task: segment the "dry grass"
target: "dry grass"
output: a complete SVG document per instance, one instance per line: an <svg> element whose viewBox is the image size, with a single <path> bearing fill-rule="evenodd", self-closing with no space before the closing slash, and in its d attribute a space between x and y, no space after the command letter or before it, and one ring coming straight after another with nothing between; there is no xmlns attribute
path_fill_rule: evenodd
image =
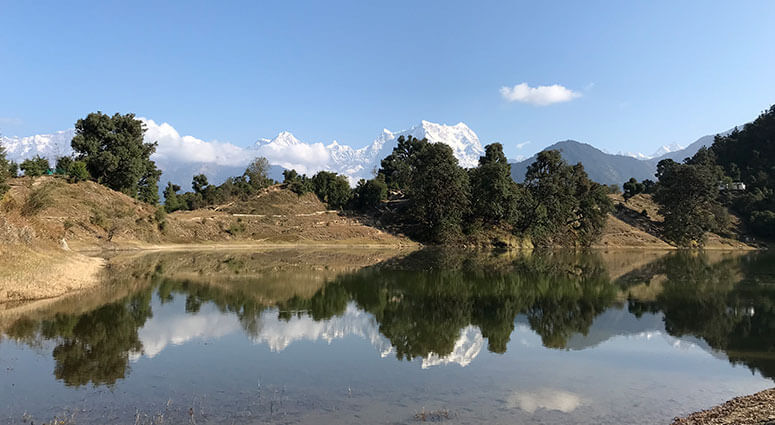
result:
<svg viewBox="0 0 775 425"><path fill-rule="evenodd" d="M99 284L99 272L103 265L103 260L56 249L33 249L22 246L9 247L0 245L0 303L12 301L26 301L56 297L67 293L91 288Z"/></svg>

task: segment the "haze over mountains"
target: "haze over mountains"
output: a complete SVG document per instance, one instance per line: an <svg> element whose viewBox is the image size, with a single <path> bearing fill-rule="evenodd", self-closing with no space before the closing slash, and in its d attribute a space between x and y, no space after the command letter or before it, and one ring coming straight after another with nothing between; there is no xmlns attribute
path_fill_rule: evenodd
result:
<svg viewBox="0 0 775 425"><path fill-rule="evenodd" d="M483 146L475 132L462 122L455 125L440 124L424 121L406 130L395 132L385 129L367 146L356 148L333 141L329 144L301 141L289 132L282 132L272 139L259 139L253 146L243 147L226 142L205 141L192 136L182 136L168 123L158 123L148 118L140 118L147 127L145 141L158 143L158 148L152 158L163 172L159 186L164 186L168 180L188 190L194 174L205 174L211 183L219 184L229 177L242 174L247 164L254 158L260 156L266 157L273 166L269 176L280 181L283 169L293 169L309 175L322 170L333 171L347 176L353 186L360 178L372 178L379 167L381 159L390 154L400 136L411 136L449 145L462 166L467 168L476 166L479 158L484 152ZM657 164L661 159L669 158L679 161L694 154L703 145L710 146L714 137L710 135L701 138L680 150L678 145L664 146L656 153L660 156L637 154L610 154L585 143L569 140L556 143L544 149L558 149L569 164L581 162L592 180L605 184L620 184L632 177L642 180L648 178L653 179ZM53 163L57 157L71 154L70 142L75 130L66 130L54 133L24 137L0 137L0 142L5 146L9 159L19 162L36 155L46 157ZM523 181L527 167L535 160L535 156L512 164L512 177L517 181Z"/></svg>

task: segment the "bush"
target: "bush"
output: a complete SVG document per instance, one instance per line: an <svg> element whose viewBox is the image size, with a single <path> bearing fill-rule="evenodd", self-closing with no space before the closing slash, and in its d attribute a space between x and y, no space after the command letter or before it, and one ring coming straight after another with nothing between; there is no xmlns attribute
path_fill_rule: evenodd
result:
<svg viewBox="0 0 775 425"><path fill-rule="evenodd" d="M104 213L98 210L94 210L93 213L92 218L91 216L90 221L92 224L102 228L105 229L107 228L108 222L107 218Z"/></svg>
<svg viewBox="0 0 775 425"><path fill-rule="evenodd" d="M364 211L377 207L381 201L387 199L387 185L382 179L376 178L367 181L363 179L359 181L357 186L353 192L354 195L352 200L353 208L357 210Z"/></svg>
<svg viewBox="0 0 775 425"><path fill-rule="evenodd" d="M332 209L341 209L346 205L352 195L349 183L346 177L335 173L324 171L320 171L311 178L311 183L314 191L320 200L324 202Z"/></svg>
<svg viewBox="0 0 775 425"><path fill-rule="evenodd" d="M752 230L757 234L767 237L775 237L775 212L768 210L761 211L754 211L750 217L750 222Z"/></svg>
<svg viewBox="0 0 775 425"><path fill-rule="evenodd" d="M70 169L73 163L73 159L67 155L63 157L59 157L56 162L55 169L55 174L68 176L70 172Z"/></svg>
<svg viewBox="0 0 775 425"><path fill-rule="evenodd" d="M159 206L154 213L154 219L156 222L160 231L164 231L166 228L166 218L167 214L164 206Z"/></svg>
<svg viewBox="0 0 775 425"><path fill-rule="evenodd" d="M244 232L245 228L244 224L237 222L239 223L232 223L226 231L230 234L230 235L235 236Z"/></svg>
<svg viewBox="0 0 775 425"><path fill-rule="evenodd" d="M68 180L73 183L76 183L80 181L84 181L90 178L86 165L83 161L75 161L69 166L68 176Z"/></svg>
<svg viewBox="0 0 775 425"><path fill-rule="evenodd" d="M30 192L30 194L21 209L21 214L25 216L32 216L53 205L53 199L51 196L51 192L48 186L42 186Z"/></svg>
<svg viewBox="0 0 775 425"><path fill-rule="evenodd" d="M47 173L50 169L50 165L48 160L37 155L34 158L23 161L20 165L21 170L23 171L25 176L29 176L34 177L41 176Z"/></svg>

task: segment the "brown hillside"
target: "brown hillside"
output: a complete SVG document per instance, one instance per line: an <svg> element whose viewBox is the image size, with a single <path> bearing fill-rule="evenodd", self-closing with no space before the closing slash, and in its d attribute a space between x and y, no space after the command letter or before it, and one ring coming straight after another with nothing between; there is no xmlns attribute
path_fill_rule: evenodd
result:
<svg viewBox="0 0 775 425"><path fill-rule="evenodd" d="M676 247L664 239L661 233L661 226L664 219L658 212L659 207L648 194L639 194L625 201L621 194L609 195L615 206L615 211L608 219L601 238L595 246L598 247L671 249ZM707 233L704 249L752 249L754 248L738 240L740 233L741 220L730 213L731 224L730 229L731 238L711 233Z"/></svg>
<svg viewBox="0 0 775 425"><path fill-rule="evenodd" d="M255 197L247 201L236 201L225 205L192 211L181 211L168 215L165 240L174 243L184 243L208 241L218 242L239 241L254 241L267 244L341 244L366 245L413 245L408 239L392 235L369 225L367 218L356 216L347 216L335 211L327 210L325 205L313 194L298 195L277 185L268 188Z"/></svg>
<svg viewBox="0 0 775 425"><path fill-rule="evenodd" d="M11 180L11 189L2 200L2 210L7 223L19 229L28 229L35 234L36 240L57 242L64 239L68 242L107 245L128 241L159 242L161 237L154 215L155 207L134 200L130 197L93 182L68 183L64 179L47 176L36 178L20 178ZM14 242L14 235L0 233L0 241Z"/></svg>

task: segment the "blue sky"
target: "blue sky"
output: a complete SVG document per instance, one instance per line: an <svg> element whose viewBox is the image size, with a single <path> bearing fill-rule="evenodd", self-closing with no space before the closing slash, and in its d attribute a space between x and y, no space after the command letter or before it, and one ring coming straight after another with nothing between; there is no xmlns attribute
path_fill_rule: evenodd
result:
<svg viewBox="0 0 775 425"><path fill-rule="evenodd" d="M359 147L371 142L383 127L400 131L424 120L453 124L463 121L485 142L501 141L510 157L530 154L556 141L572 138L612 151L652 151L666 142L686 144L705 134L721 131L750 120L775 101L775 1L572 1L564 2L410 1L142 2L30 2L0 0L0 131L7 136L23 136L71 128L75 120L92 111L129 112L173 125L181 133L243 145L287 129L306 142L337 141ZM509 102L500 89L524 83L531 87L561 85L568 100L543 106L532 104L545 98L517 95Z"/></svg>

